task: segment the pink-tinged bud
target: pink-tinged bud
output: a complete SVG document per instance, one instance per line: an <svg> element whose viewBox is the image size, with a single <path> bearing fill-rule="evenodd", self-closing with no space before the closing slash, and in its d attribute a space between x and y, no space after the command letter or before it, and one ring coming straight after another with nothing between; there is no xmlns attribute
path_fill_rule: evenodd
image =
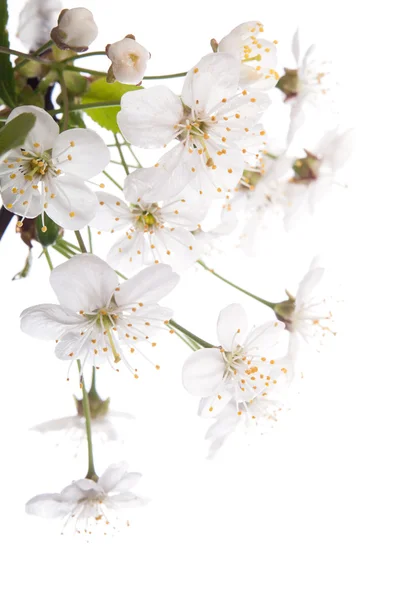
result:
<svg viewBox="0 0 400 600"><path fill-rule="evenodd" d="M93 14L87 8L74 8L72 9L66 9L61 12L58 19L58 26L51 31L51 38L58 47L62 49L70 49L79 52L86 51L91 43L95 40L98 34L98 28L93 18Z"/></svg>
<svg viewBox="0 0 400 600"><path fill-rule="evenodd" d="M107 79L110 83L116 80L124 84L129 84L138 85L142 81L150 55L148 51L136 41L133 35L128 35L119 41L112 44L108 44L105 49L108 57L112 62L111 66L108 73Z"/></svg>

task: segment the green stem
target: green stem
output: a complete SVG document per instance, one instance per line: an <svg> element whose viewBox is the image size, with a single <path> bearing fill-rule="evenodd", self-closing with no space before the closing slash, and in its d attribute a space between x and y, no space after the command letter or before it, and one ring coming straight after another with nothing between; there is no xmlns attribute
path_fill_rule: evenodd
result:
<svg viewBox="0 0 400 600"><path fill-rule="evenodd" d="M79 247L64 239L61 239L57 241L57 244L64 246L67 250L72 251L72 250L76 251L81 252L81 250Z"/></svg>
<svg viewBox="0 0 400 600"><path fill-rule="evenodd" d="M102 55L103 56L107 54L103 51L93 51L95 52L90 52L82 54L79 54L75 56L69 57L60 61L60 63L64 63L73 62L78 59L80 59L93 56L98 56Z"/></svg>
<svg viewBox="0 0 400 600"><path fill-rule="evenodd" d="M91 479L97 482L98 478L96 473L94 465L93 448L92 438L90 409L89 400L85 385L84 380L81 369L81 365L80 360L77 360L78 367L80 375L80 384L82 391L83 396L82 403L83 411L85 419L86 427L86 431L88 450L88 469L86 477L87 479Z"/></svg>
<svg viewBox="0 0 400 600"><path fill-rule="evenodd" d="M64 131L68 129L69 125L69 105L68 90L66 85L64 76L62 71L60 69L59 74L59 81L61 88L63 106L62 104L63 114L61 130Z"/></svg>
<svg viewBox="0 0 400 600"><path fill-rule="evenodd" d="M1 46L0 47L0 53L17 56L18 57L26 59L26 62L30 61L30 60L44 64L49 65L53 64L52 63L52 62L41 58L32 54L32 55L21 52ZM18 66L20 67L22 65L22 61Z"/></svg>
<svg viewBox="0 0 400 600"><path fill-rule="evenodd" d="M59 243L57 243L53 245L53 249L66 258L69 259L76 254L59 245Z"/></svg>
<svg viewBox="0 0 400 600"><path fill-rule="evenodd" d="M172 328L177 329L181 332L186 336L204 348L215 348L215 346L211 344L210 344L201 338L197 336L171 319L169 322L172 327Z"/></svg>
<svg viewBox="0 0 400 600"><path fill-rule="evenodd" d="M201 348L195 341L181 334L171 326L171 329L173 329L176 335L187 345L191 348L191 350L195 351Z"/></svg>
<svg viewBox="0 0 400 600"><path fill-rule="evenodd" d="M236 289L258 301L266 305L274 310L276 303L273 303L255 295L240 287L218 274L214 270L209 268L205 263L200 260L196 262L206 270L211 273L216 277L223 281L232 287Z"/></svg>
<svg viewBox="0 0 400 600"><path fill-rule="evenodd" d="M114 178L105 171L103 171L103 174L117 187L118 187L122 192L123 188L120 184L118 184Z"/></svg>
<svg viewBox="0 0 400 600"><path fill-rule="evenodd" d="M69 112L79 111L81 110L85 111L91 109L103 108L114 107L120 107L120 101L110 101L106 102L102 102L82 104L71 104L69 107ZM52 116L54 116L64 111L61 109L53 109L46 112Z"/></svg>
<svg viewBox="0 0 400 600"><path fill-rule="evenodd" d="M143 80L151 80L166 79L183 77L187 75L187 72L181 72L179 73L163 75L147 76L143 77Z"/></svg>
<svg viewBox="0 0 400 600"><path fill-rule="evenodd" d="M119 161L114 160L110 160L110 163L118 165L124 167L124 165ZM137 166L126 163L127 165L127 167L135 169L137 168Z"/></svg>
<svg viewBox="0 0 400 600"><path fill-rule="evenodd" d="M88 234L89 252L93 254L93 245L91 229L89 226L87 226Z"/></svg>
<svg viewBox="0 0 400 600"><path fill-rule="evenodd" d="M133 157L136 161L137 162L137 166L134 168L142 168L142 164L141 163L134 152L129 144L128 145L128 149Z"/></svg>
<svg viewBox="0 0 400 600"><path fill-rule="evenodd" d="M89 74L95 76L102 77L106 77L107 73L89 69L67 65L63 67L65 70L70 71Z"/></svg>
<svg viewBox="0 0 400 600"><path fill-rule="evenodd" d="M52 271L54 267L49 253L48 248L43 246L43 252L45 256L50 269Z"/></svg>
<svg viewBox="0 0 400 600"><path fill-rule="evenodd" d="M125 158L123 154L121 146L119 142L117 134L114 134L115 144L116 142L117 147L120 157L122 165L124 168L126 175L129 175L129 169L125 160Z"/></svg>
<svg viewBox="0 0 400 600"><path fill-rule="evenodd" d="M87 250L83 239L81 234L79 230L75 230L75 234L78 242L78 244L82 253L87 253Z"/></svg>
<svg viewBox="0 0 400 600"><path fill-rule="evenodd" d="M126 280L129 278L127 277L118 271L114 269L116 274L123 279Z"/></svg>
<svg viewBox="0 0 400 600"><path fill-rule="evenodd" d="M50 40L44 44L40 47L34 52L30 55L29 59L25 59L19 63L15 65L15 69L17 70L29 62L29 60L32 60L32 57L36 57L39 56L47 50L51 48L53 46L53 42L54 41Z"/></svg>

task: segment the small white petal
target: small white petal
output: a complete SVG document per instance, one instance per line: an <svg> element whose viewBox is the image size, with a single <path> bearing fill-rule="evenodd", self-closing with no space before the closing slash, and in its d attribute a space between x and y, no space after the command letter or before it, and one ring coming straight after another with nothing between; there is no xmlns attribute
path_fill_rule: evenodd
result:
<svg viewBox="0 0 400 600"><path fill-rule="evenodd" d="M59 301L62 306L74 312L84 311L89 312L107 306L114 291L118 284L118 278L115 272L109 265L99 258L90 254L85 254L73 257L53 270L50 276L50 282Z"/></svg>
<svg viewBox="0 0 400 600"><path fill-rule="evenodd" d="M33 144L37 143L41 146L35 151L43 152L52 148L55 141L59 133L59 128L57 124L51 116L47 112L42 109L32 105L26 105L13 109L8 118L7 123L21 114L28 113L33 113L36 118L36 121L32 129L25 140L25 147L33 148Z"/></svg>
<svg viewBox="0 0 400 600"><path fill-rule="evenodd" d="M246 335L248 327L248 323L246 314L242 306L238 304L230 304L220 312L217 324L217 332L219 341L221 345L225 350L230 351L236 348L237 345L241 345Z"/></svg>
<svg viewBox="0 0 400 600"><path fill-rule="evenodd" d="M172 291L179 281L179 276L171 270L171 266L161 264L148 267L119 286L120 290L115 293L115 298L118 306L129 305L139 302L150 304L156 303L165 296Z"/></svg>
<svg viewBox="0 0 400 600"><path fill-rule="evenodd" d="M185 362L182 369L182 381L185 388L190 394L207 397L218 392L223 385L223 380L225 369L225 363L221 353L218 348L196 350Z"/></svg>
<svg viewBox="0 0 400 600"><path fill-rule="evenodd" d="M72 175L64 175L54 180L53 179L54 198L47 198L48 204L46 211L51 219L66 229L75 230L81 229L92 221L96 213L98 204L96 194L84 183L82 179Z"/></svg>
<svg viewBox="0 0 400 600"><path fill-rule="evenodd" d="M132 223L132 214L126 202L115 196L104 192L97 192L98 206L96 214L94 218L90 223L90 226L102 231L107 231L118 230L122 228L128 228Z"/></svg>
<svg viewBox="0 0 400 600"><path fill-rule="evenodd" d="M25 507L28 514L47 518L59 518L67 515L71 509L68 503L64 502L60 494L54 494L48 493L35 496L27 502Z"/></svg>
<svg viewBox="0 0 400 600"><path fill-rule="evenodd" d="M83 317L70 312L60 306L52 304L42 304L25 309L21 314L21 330L29 335L46 340L55 340L63 336L70 327L75 328L84 323Z"/></svg>
<svg viewBox="0 0 400 600"><path fill-rule="evenodd" d="M60 134L55 141L53 149L53 158L65 173L86 179L90 179L103 171L108 164L110 159L110 153L108 148L105 143L99 135L93 131L89 129L76 128L65 131Z"/></svg>
<svg viewBox="0 0 400 600"><path fill-rule="evenodd" d="M107 493L115 488L115 487L126 474L127 472L127 463L123 462L117 464L113 464L108 467L100 477L98 481L98 485Z"/></svg>
<svg viewBox="0 0 400 600"><path fill-rule="evenodd" d="M107 46L106 51L108 57L112 62L112 72L116 80L122 83L136 85L141 82L145 72L150 55L148 51L134 39L126 37L121 40Z"/></svg>
<svg viewBox="0 0 400 600"><path fill-rule="evenodd" d="M183 118L183 108L180 98L165 86L156 86L152 88L128 92L121 97L121 110L116 117L123 136L134 145L144 148L155 148L163 146L173 140L176 134L175 126Z"/></svg>

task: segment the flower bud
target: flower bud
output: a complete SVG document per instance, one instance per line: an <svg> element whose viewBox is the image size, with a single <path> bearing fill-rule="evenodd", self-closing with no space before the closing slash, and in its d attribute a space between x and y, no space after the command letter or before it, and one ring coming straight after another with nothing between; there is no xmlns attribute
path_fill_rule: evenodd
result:
<svg viewBox="0 0 400 600"><path fill-rule="evenodd" d="M296 304L296 300L287 290L286 292L288 299L282 302L275 304L274 309L275 314L278 320L284 323L287 329L291 331L292 316L295 310Z"/></svg>
<svg viewBox="0 0 400 600"><path fill-rule="evenodd" d="M297 69L289 69L285 68L285 74L277 81L276 87L282 91L285 95L285 101L295 97L299 93L300 89L300 81Z"/></svg>
<svg viewBox="0 0 400 600"><path fill-rule="evenodd" d="M294 162L293 167L292 167L295 173L295 177L291 179L291 183L308 183L317 179L318 178L321 161L319 158L306 150L305 149L306 155L304 158L298 159Z"/></svg>
<svg viewBox="0 0 400 600"><path fill-rule="evenodd" d="M51 38L58 47L62 49L71 49L77 52L82 52L87 50L89 45L96 39L98 32L97 26L93 18L93 14L87 8L75 8L71 9L66 9L61 12L58 19L58 26L51 31Z"/></svg>
<svg viewBox="0 0 400 600"><path fill-rule="evenodd" d="M45 247L53 245L61 235L62 237L63 229L51 219L45 212L42 218L41 214L35 219L36 239L41 245Z"/></svg>
<svg viewBox="0 0 400 600"><path fill-rule="evenodd" d="M113 63L108 71L107 80L111 84L116 80L124 84L131 84L136 85L140 84L146 69L150 54L147 50L136 41L134 35L128 35L119 41L112 44L108 44L105 50L108 57Z"/></svg>

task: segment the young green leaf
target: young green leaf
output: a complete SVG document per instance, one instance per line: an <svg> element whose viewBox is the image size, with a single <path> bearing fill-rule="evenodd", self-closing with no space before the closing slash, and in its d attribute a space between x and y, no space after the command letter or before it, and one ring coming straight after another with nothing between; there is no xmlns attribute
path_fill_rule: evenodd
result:
<svg viewBox="0 0 400 600"><path fill-rule="evenodd" d="M82 98L83 105L86 104L100 102L114 101L118 102L126 92L141 89L141 86L127 85L116 82L111 84L106 82L106 78L102 78L95 81L91 84L87 93ZM111 107L95 109L85 109L82 105L82 108L96 123L114 133L119 133L116 117L120 109L119 107Z"/></svg>
<svg viewBox="0 0 400 600"><path fill-rule="evenodd" d="M14 108L17 102L13 68L11 62L10 56L0 52L0 96L9 107ZM7 28L8 18L7 0L0 0L0 45L9 49L9 41Z"/></svg>
<svg viewBox="0 0 400 600"><path fill-rule="evenodd" d="M0 156L1 156L13 148L23 145L27 136L35 124L36 118L32 113L24 113L14 118L0 130Z"/></svg>

